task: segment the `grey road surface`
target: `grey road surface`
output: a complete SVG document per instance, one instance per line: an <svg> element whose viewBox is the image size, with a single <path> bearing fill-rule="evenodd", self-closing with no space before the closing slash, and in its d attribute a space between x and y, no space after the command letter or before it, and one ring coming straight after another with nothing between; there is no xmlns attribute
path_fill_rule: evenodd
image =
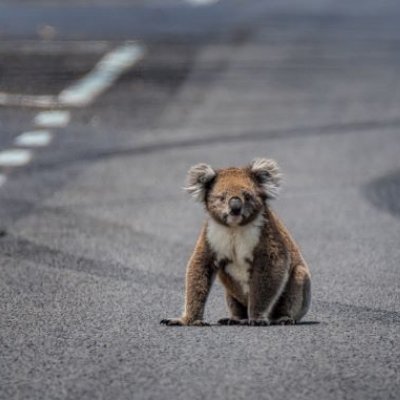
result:
<svg viewBox="0 0 400 400"><path fill-rule="evenodd" d="M71 109L71 121L65 128L53 129L54 139L47 147L32 149L32 161L20 167L0 166L0 174L6 179L0 188L0 399L9 399L381 399L399 398L400 258L400 6L395 2L311 1L224 1L196 7L186 1L119 2L109 5L75 1L62 8L48 2L5 1L0 8L0 92L53 95L89 71L101 56L125 40L138 40L146 49L145 56L89 107ZM273 205L301 246L312 271L313 306L301 325L279 327L216 327L216 320L227 315L221 287L216 283L207 306L206 320L214 324L208 328L172 328L159 325L159 319L178 316L182 311L185 268L205 214L181 190L188 166L203 161L217 167L245 164L258 155L277 159L285 175L284 189ZM0 152L17 148L13 141L22 132L31 130L38 108L0 107Z"/></svg>

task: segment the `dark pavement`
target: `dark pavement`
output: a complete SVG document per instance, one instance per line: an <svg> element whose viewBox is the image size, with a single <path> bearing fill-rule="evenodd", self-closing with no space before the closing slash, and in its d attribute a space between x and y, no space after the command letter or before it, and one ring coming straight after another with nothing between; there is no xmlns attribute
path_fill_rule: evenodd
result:
<svg viewBox="0 0 400 400"><path fill-rule="evenodd" d="M31 163L18 167L0 166L0 175L6 178L0 189L0 399L398 399L400 388L399 368L400 288L400 130L400 7L396 2L234 1L194 7L189 1L122 2L72 1L60 8L50 2L4 1L0 6L0 92L55 95L90 70L100 57L126 40L137 40L146 50L145 56L90 106L70 109L72 121L64 128L52 129L53 141L46 147L34 149ZM188 166L202 161L217 166L243 165L258 155L277 159L285 175L284 190L274 206L301 246L312 273L312 306L303 323L296 326L248 327L172 328L158 325L161 318L178 316L182 310L185 267L205 214L181 190ZM0 152L16 147L14 140L20 133L33 130L32 120L41 109L12 106L0 107ZM206 320L213 323L227 315L221 287L216 283L207 306Z"/></svg>

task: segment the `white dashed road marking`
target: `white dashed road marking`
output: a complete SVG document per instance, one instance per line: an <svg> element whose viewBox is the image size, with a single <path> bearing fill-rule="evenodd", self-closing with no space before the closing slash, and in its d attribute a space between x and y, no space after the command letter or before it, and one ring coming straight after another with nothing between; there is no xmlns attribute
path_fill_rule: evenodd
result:
<svg viewBox="0 0 400 400"><path fill-rule="evenodd" d="M46 108L53 107L58 105L58 97L51 95L33 95L15 94L0 92L0 105L13 106L31 107Z"/></svg>
<svg viewBox="0 0 400 400"><path fill-rule="evenodd" d="M96 65L92 71L71 86L63 90L59 96L59 102L65 106L85 106L91 103L98 96L113 84L121 74L132 66L143 57L144 53L143 47L135 43L127 43L106 54Z"/></svg>
<svg viewBox="0 0 400 400"><path fill-rule="evenodd" d="M70 111L63 111L59 110L57 111L44 111L37 114L34 120L34 124L39 127L50 128L58 128L65 127L69 123L70 119Z"/></svg>
<svg viewBox="0 0 400 400"><path fill-rule="evenodd" d="M32 131L24 132L16 138L14 142L17 146L34 147L42 147L48 145L52 139L52 135L50 131L46 130L36 130Z"/></svg>
<svg viewBox="0 0 400 400"><path fill-rule="evenodd" d="M125 42L124 44L106 53L89 73L65 89L58 95L29 95L0 92L0 105L44 108L67 107L80 107L85 106L91 103L117 80L120 75L142 59L145 52L144 46L134 42ZM196 0L202 2L213 2L216 0Z"/></svg>
<svg viewBox="0 0 400 400"><path fill-rule="evenodd" d="M16 167L24 165L30 161L32 157L31 151L26 149L9 149L11 150L0 151L0 167Z"/></svg>
<svg viewBox="0 0 400 400"><path fill-rule="evenodd" d="M124 44L105 54L89 73L61 92L58 96L50 95L34 95L12 94L0 92L0 105L24 106L45 108L66 107L82 107L91 103L117 80L121 74L130 68L144 56L144 47L136 43L126 41ZM52 133L45 128L63 128L68 124L71 118L70 112L66 110L49 110L38 113L35 117L33 123L37 129L20 134L14 141L16 146L27 147L39 147L48 145L52 139ZM18 167L28 163L32 158L32 152L28 149L16 148L0 151L0 168ZM7 179L5 175L0 174L0 187Z"/></svg>

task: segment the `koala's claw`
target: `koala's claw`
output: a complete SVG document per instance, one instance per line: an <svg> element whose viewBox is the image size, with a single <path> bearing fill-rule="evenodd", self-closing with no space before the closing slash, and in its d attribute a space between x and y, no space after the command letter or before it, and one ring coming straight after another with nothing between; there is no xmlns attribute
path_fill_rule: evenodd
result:
<svg viewBox="0 0 400 400"><path fill-rule="evenodd" d="M270 325L270 322L268 320L262 319L245 319L247 320L242 320L240 321L241 325L254 326L266 326Z"/></svg>
<svg viewBox="0 0 400 400"><path fill-rule="evenodd" d="M206 322L200 320L196 320L190 323L185 323L180 319L162 319L160 322L160 324L168 326L210 326L210 324Z"/></svg>
<svg viewBox="0 0 400 400"><path fill-rule="evenodd" d="M240 324L240 320L232 318L223 318L219 320L218 319L218 324L221 325L238 325Z"/></svg>
<svg viewBox="0 0 400 400"><path fill-rule="evenodd" d="M179 319L162 319L160 322L160 324L168 326L183 326L183 324L181 320Z"/></svg>
<svg viewBox="0 0 400 400"><path fill-rule="evenodd" d="M274 322L275 325L295 325L296 322L293 318L286 316L280 318L275 321Z"/></svg>

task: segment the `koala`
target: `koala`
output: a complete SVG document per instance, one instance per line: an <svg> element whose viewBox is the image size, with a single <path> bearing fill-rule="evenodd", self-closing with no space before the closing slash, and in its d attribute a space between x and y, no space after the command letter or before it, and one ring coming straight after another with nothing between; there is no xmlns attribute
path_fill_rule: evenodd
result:
<svg viewBox="0 0 400 400"><path fill-rule="evenodd" d="M160 323L171 326L203 326L208 325L203 319L205 304L213 282L217 275L224 287L226 302L230 316L217 321L222 325L243 325L260 326L272 324L295 324L308 312L311 298L311 285L309 269L297 245L282 222L270 206L270 200L277 198L282 176L275 160L260 158L254 160L250 165L243 167L234 167L215 170L207 164L199 164L191 167L188 173L186 190L199 202L203 204L208 215L187 266L186 279L185 305L183 315L175 319L163 319Z"/></svg>

